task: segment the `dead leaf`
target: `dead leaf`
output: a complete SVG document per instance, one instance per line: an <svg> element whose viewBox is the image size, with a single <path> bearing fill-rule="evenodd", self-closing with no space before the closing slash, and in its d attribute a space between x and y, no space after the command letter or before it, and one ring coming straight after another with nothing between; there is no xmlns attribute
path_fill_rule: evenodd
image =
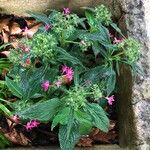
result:
<svg viewBox="0 0 150 150"><path fill-rule="evenodd" d="M37 24L38 23L37 20L28 18L29 19L25 19L25 21L26 21L29 28L31 28Z"/></svg>
<svg viewBox="0 0 150 150"><path fill-rule="evenodd" d="M32 38L33 36L43 24L41 23L39 23L35 25L31 28L30 28L26 31L21 34L25 37Z"/></svg>
<svg viewBox="0 0 150 150"><path fill-rule="evenodd" d="M4 18L6 19L1 19L0 22L0 31L1 33L3 29L6 29L4 30L9 31L9 22L11 18Z"/></svg>
<svg viewBox="0 0 150 150"><path fill-rule="evenodd" d="M13 143L19 145L25 146L30 145L30 143L31 141L22 133L18 131L14 128L13 127L12 131L9 132L4 134L5 137Z"/></svg>
<svg viewBox="0 0 150 150"><path fill-rule="evenodd" d="M9 33L3 29L2 31L3 41L4 43L8 43L9 41Z"/></svg>
<svg viewBox="0 0 150 150"><path fill-rule="evenodd" d="M23 29L21 29L19 24L15 22L12 22L11 26L10 27L10 35L12 35L21 34L22 30Z"/></svg>
<svg viewBox="0 0 150 150"><path fill-rule="evenodd" d="M114 128L116 125L116 121L114 120L110 120L110 122L109 131L113 129L114 129Z"/></svg>
<svg viewBox="0 0 150 150"><path fill-rule="evenodd" d="M82 147L91 147L92 145L93 140L91 138L87 137L84 137L80 138L80 139L77 145L77 146Z"/></svg>
<svg viewBox="0 0 150 150"><path fill-rule="evenodd" d="M92 132L94 132L90 134L90 136L94 141L98 141L102 143L109 144L111 143L111 141L116 139L117 135L115 132L116 131L110 131L107 133L105 133L100 130L99 131L98 133L97 132L99 130L96 129L93 130ZM94 130L96 130L96 132L95 131ZM96 135L95 133L96 133L97 133Z"/></svg>

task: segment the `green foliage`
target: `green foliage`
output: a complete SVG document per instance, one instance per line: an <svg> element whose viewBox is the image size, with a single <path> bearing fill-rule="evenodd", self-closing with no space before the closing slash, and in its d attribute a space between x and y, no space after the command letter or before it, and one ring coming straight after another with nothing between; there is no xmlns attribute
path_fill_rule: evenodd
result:
<svg viewBox="0 0 150 150"><path fill-rule="evenodd" d="M18 84L18 83L12 80L7 77L5 79L6 84L9 88L13 95L14 95L20 98L22 97L22 93L21 89Z"/></svg>
<svg viewBox="0 0 150 150"><path fill-rule="evenodd" d="M33 39L24 39L19 41L20 47L11 51L9 59L13 64L12 70L9 73L5 80L7 86L14 96L19 98L19 101L13 103L14 113L18 114L24 121L28 120L35 119L44 123L47 122L52 122L51 128L52 130L59 125L59 136L60 146L62 150L73 150L75 145L81 136L90 132L93 127L96 127L105 132L108 132L109 122L105 108L108 104L106 98L114 94L116 86L117 78L120 74L119 65L123 63L130 66L131 69L138 70L135 64L139 56L139 46L137 42L131 38L126 38L116 24L112 22L110 13L107 8L102 5L97 7L94 9L86 9L85 14L85 18L80 18L75 14L66 14L53 10L48 16L43 14L32 14L37 20L42 21L47 25L51 26L51 29L40 31L34 35ZM117 37L110 37L110 31L112 31ZM122 40L115 40L121 36ZM26 59L30 62L26 66Z"/></svg>
<svg viewBox="0 0 150 150"><path fill-rule="evenodd" d="M59 112L58 108L59 108L61 103L60 103L59 99L54 98L56 99L52 99L42 102L38 103L29 107L29 108L17 113L18 115L23 117L25 119L36 119L40 121L47 121L51 119L57 112L58 110Z"/></svg>
<svg viewBox="0 0 150 150"><path fill-rule="evenodd" d="M3 136L5 135L0 134L0 148L2 149L6 148L5 147L10 145L10 142Z"/></svg>
<svg viewBox="0 0 150 150"><path fill-rule="evenodd" d="M98 104L92 103L93 104L88 104L86 110L87 108L87 110L91 116L92 118L92 122L94 126L100 129L105 132L108 132L109 123L109 119L106 117L106 113L105 112Z"/></svg>

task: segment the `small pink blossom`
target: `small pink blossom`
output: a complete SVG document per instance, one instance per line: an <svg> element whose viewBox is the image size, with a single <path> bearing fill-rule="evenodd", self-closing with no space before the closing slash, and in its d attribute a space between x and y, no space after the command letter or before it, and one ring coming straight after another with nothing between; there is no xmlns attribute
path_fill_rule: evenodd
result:
<svg viewBox="0 0 150 150"><path fill-rule="evenodd" d="M62 67L62 74L66 73L68 69L68 66L64 65Z"/></svg>
<svg viewBox="0 0 150 150"><path fill-rule="evenodd" d="M50 24L46 24L45 27L45 31L44 32L48 31L52 26Z"/></svg>
<svg viewBox="0 0 150 150"><path fill-rule="evenodd" d="M39 126L40 124L40 122L36 120L31 120L29 123L28 121L26 125L23 126L25 127L27 131L32 130L34 128Z"/></svg>
<svg viewBox="0 0 150 150"><path fill-rule="evenodd" d="M56 81L55 84L57 87L60 87L62 83L62 81Z"/></svg>
<svg viewBox="0 0 150 150"><path fill-rule="evenodd" d="M65 75L68 80L71 81L73 80L73 75L71 74L67 74Z"/></svg>
<svg viewBox="0 0 150 150"><path fill-rule="evenodd" d="M12 120L16 123L18 123L20 121L20 117L17 115L13 115Z"/></svg>
<svg viewBox="0 0 150 150"><path fill-rule="evenodd" d="M115 37L114 36L113 44L118 44L122 42L124 40L122 39L118 39Z"/></svg>
<svg viewBox="0 0 150 150"><path fill-rule="evenodd" d="M44 81L41 85L41 86L45 92L49 89L49 81L48 80Z"/></svg>
<svg viewBox="0 0 150 150"><path fill-rule="evenodd" d="M73 69L72 68L65 65L63 66L62 67L62 74L64 74L69 81L72 81L74 73Z"/></svg>
<svg viewBox="0 0 150 150"><path fill-rule="evenodd" d="M105 97L107 100L109 105L113 105L112 104L115 100L114 99L114 95L113 95L109 97Z"/></svg>
<svg viewBox="0 0 150 150"><path fill-rule="evenodd" d="M32 120L31 123L32 127L38 127L40 124L40 122L36 120Z"/></svg>
<svg viewBox="0 0 150 150"><path fill-rule="evenodd" d="M29 47L25 47L24 50L24 52L28 53L29 51L30 53L30 48Z"/></svg>
<svg viewBox="0 0 150 150"><path fill-rule="evenodd" d="M27 131L32 130L33 126L32 126L31 122L27 122L27 124L23 126L25 127Z"/></svg>
<svg viewBox="0 0 150 150"><path fill-rule="evenodd" d="M67 15L71 13L71 12L70 8L63 8L63 11L64 15Z"/></svg>

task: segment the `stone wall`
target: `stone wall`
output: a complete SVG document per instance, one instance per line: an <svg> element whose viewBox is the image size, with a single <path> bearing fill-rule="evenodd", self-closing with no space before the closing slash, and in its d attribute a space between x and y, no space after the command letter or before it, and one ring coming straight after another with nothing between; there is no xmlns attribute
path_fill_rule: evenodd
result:
<svg viewBox="0 0 150 150"><path fill-rule="evenodd" d="M138 63L141 68L142 68L144 73L144 77L142 76L138 76L134 81L132 91L132 103L134 111L136 127L137 131L138 139L137 141L138 149L143 150L149 150L150 148L150 96L150 47L149 40L148 36L150 36L150 4L149 0L124 0L124 4L123 8L125 12L125 18L127 27L128 35L133 37L137 39L141 44L141 56Z"/></svg>

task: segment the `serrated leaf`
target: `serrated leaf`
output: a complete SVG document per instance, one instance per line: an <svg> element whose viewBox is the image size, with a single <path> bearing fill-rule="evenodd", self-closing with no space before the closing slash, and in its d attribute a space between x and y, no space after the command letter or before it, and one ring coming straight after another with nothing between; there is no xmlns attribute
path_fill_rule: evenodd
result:
<svg viewBox="0 0 150 150"><path fill-rule="evenodd" d="M59 47L56 49L59 54L60 54L58 59L61 60L62 60L65 61L63 60L70 62L75 65L77 64L82 65L82 64L79 59L71 55L65 50Z"/></svg>
<svg viewBox="0 0 150 150"><path fill-rule="evenodd" d="M116 74L114 70L110 69L109 74L107 78L107 86L106 84L107 88L107 96L108 96L112 93L115 88L116 82Z"/></svg>
<svg viewBox="0 0 150 150"><path fill-rule="evenodd" d="M74 150L75 145L78 141L80 137L78 125L75 123L74 122L70 129L70 133L68 137L67 135L67 131L68 131L67 125L63 126L60 126L59 131L59 139L61 150Z"/></svg>
<svg viewBox="0 0 150 150"><path fill-rule="evenodd" d="M22 91L18 84L14 81L10 79L6 76L5 78L5 82L7 86L14 96L16 96L20 98L22 98Z"/></svg>
<svg viewBox="0 0 150 150"><path fill-rule="evenodd" d="M97 66L97 67L90 69L82 76L83 81L86 81L84 80L92 82L93 84L99 82L101 78L103 78L104 73L108 70L103 66Z"/></svg>
<svg viewBox="0 0 150 150"><path fill-rule="evenodd" d="M50 23L50 20L46 14L34 12L28 11L27 13L34 18L41 22L44 22L48 24Z"/></svg>
<svg viewBox="0 0 150 150"><path fill-rule="evenodd" d="M85 112L83 112L79 110L75 112L75 118L79 123L79 128L80 134L88 134L91 130L93 125L91 121L92 121L91 116Z"/></svg>
<svg viewBox="0 0 150 150"><path fill-rule="evenodd" d="M62 109L54 118L52 122L51 129L52 131L53 129L54 128L60 123L62 125L64 125L68 123L70 112L70 108L68 107L66 107Z"/></svg>
<svg viewBox="0 0 150 150"><path fill-rule="evenodd" d="M109 125L109 121L108 117L107 117L105 112L102 108L102 107L95 103L88 103L87 106L87 113L88 111L92 118L93 125L98 128L104 132L108 132Z"/></svg>
<svg viewBox="0 0 150 150"><path fill-rule="evenodd" d="M107 41L110 45L111 42L108 29L100 23L99 24L99 28L98 28L101 35L102 36L104 37L105 41Z"/></svg>
<svg viewBox="0 0 150 150"><path fill-rule="evenodd" d="M55 98L42 102L38 103L20 112L16 112L16 114L17 114L25 119L36 119L40 121L48 121L52 119L52 117L58 113L59 109L62 104L60 100L56 98Z"/></svg>

